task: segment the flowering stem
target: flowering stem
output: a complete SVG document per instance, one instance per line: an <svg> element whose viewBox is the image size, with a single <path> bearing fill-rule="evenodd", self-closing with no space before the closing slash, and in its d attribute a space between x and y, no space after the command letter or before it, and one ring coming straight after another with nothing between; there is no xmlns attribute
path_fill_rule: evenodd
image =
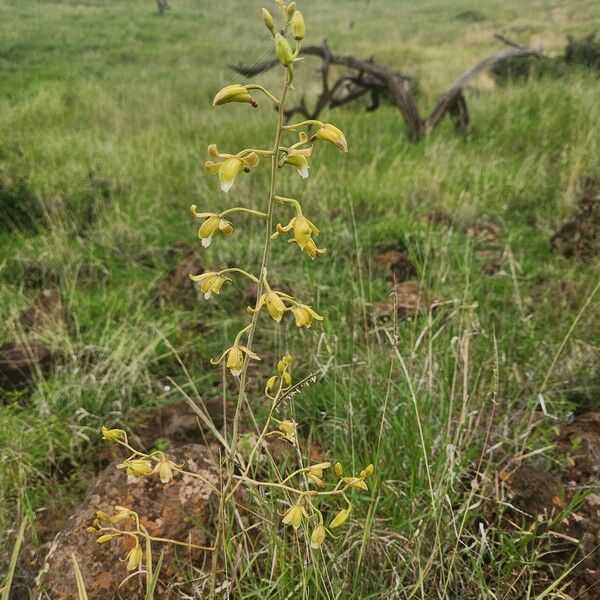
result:
<svg viewBox="0 0 600 600"><path fill-rule="evenodd" d="M261 262L260 272L264 273L267 267L270 248L273 213L275 198L275 186L277 171L278 151L282 134L284 113L283 108L290 82L288 73L286 77L278 110L276 131L273 149L269 197L267 215L267 221L263 251ZM249 360L246 356L240 379L240 386L237 404L233 420L231 448L232 452L230 459L229 472L229 481L233 472L239 434L239 423L242 405L245 398L245 389L248 364ZM259 312L255 312L252 319L252 327L248 337L247 346L251 351L256 324L258 320ZM262 293L264 278L260 278L257 285L256 293L257 297L256 308ZM232 484L228 482L227 488Z"/></svg>
<svg viewBox="0 0 600 600"><path fill-rule="evenodd" d="M251 323L248 327L249 331L247 342L247 349L252 350L255 329L259 316L258 308L263 289L263 285L269 256L275 199L275 186L280 142L283 130L284 111L283 109L288 89L290 85L290 74L287 70L282 92L281 99L277 105L277 122L274 142L271 154L271 173L264 246L262 254L260 270L261 276L257 283L255 310ZM227 476L222 491L219 507L220 518L215 540L215 547L225 552L224 536L225 526L225 499L230 497L229 493L235 477L235 467L239 437L239 425L243 403L246 398L245 389L249 359L246 355L239 381L239 392L233 420L230 450L227 457ZM216 590L217 553L214 553L211 567L210 598L214 598Z"/></svg>

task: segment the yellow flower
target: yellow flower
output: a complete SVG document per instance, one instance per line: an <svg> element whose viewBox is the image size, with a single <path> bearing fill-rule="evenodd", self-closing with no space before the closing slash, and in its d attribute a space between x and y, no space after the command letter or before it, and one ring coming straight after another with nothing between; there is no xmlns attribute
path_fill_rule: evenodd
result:
<svg viewBox="0 0 600 600"><path fill-rule="evenodd" d="M300 176L304 179L308 178L310 166L307 159L311 154L312 148L298 150L294 149L289 152L285 157L283 162L294 166L297 170Z"/></svg>
<svg viewBox="0 0 600 600"><path fill-rule="evenodd" d="M310 543L312 549L317 549L324 543L326 535L326 529L323 524L318 524L313 531L311 536Z"/></svg>
<svg viewBox="0 0 600 600"><path fill-rule="evenodd" d="M288 353L286 353L278 362L277 367L277 371L281 374L286 370L287 370L293 360L293 357Z"/></svg>
<svg viewBox="0 0 600 600"><path fill-rule="evenodd" d="M293 15L291 22L291 28L293 37L296 41L300 41L304 38L305 34L305 25L303 17L300 11L296 10Z"/></svg>
<svg viewBox="0 0 600 600"><path fill-rule="evenodd" d="M361 478L365 478L373 474L374 470L374 468L373 464L369 464L367 467L360 472L360 476Z"/></svg>
<svg viewBox="0 0 600 600"><path fill-rule="evenodd" d="M213 102L213 106L225 104L231 102L250 103L253 107L257 107L257 104L248 91L246 87L240 84L233 84L225 87L218 92L214 98Z"/></svg>
<svg viewBox="0 0 600 600"><path fill-rule="evenodd" d="M284 515L282 521L286 525L290 524L293 528L297 530L301 523L303 517L308 518L308 516L302 504L298 503L289 508Z"/></svg>
<svg viewBox="0 0 600 600"><path fill-rule="evenodd" d="M206 161L205 167L208 172L214 174L218 173L222 191L226 193L230 190L237 176L241 171L246 170L257 165L259 161L258 154L251 152L241 158L236 156L228 156L224 161L217 163L210 161Z"/></svg>
<svg viewBox="0 0 600 600"><path fill-rule="evenodd" d="M348 152L348 145L343 132L336 127L330 124L325 124L315 133L315 137L320 140L326 141L332 143L344 152Z"/></svg>
<svg viewBox="0 0 600 600"><path fill-rule="evenodd" d="M219 294L221 288L224 283L232 280L216 272L208 272L197 275L189 275L190 279L200 283L200 290L204 295L205 299L209 299L213 293Z"/></svg>
<svg viewBox="0 0 600 600"><path fill-rule="evenodd" d="M296 422L288 420L283 420L278 423L278 429L285 434L285 438L291 443L295 443L296 439L295 435L296 429Z"/></svg>
<svg viewBox="0 0 600 600"><path fill-rule="evenodd" d="M268 394L272 391L275 384L278 378L277 376L273 376L268 379L268 380L265 387L265 393Z"/></svg>
<svg viewBox="0 0 600 600"><path fill-rule="evenodd" d="M339 527L345 523L349 516L352 507L347 507L349 508L341 509L331 522L330 527L333 529Z"/></svg>
<svg viewBox="0 0 600 600"><path fill-rule="evenodd" d="M138 543L128 554L126 558L127 564L127 570L132 571L136 569L141 564L143 556L143 552Z"/></svg>
<svg viewBox="0 0 600 600"><path fill-rule="evenodd" d="M278 223L276 235L288 232L293 229L294 238L288 243L295 243L313 259L319 254L325 253L326 249L317 247L311 236L313 235L318 236L320 233L319 229L310 221L301 214L292 218L285 227Z"/></svg>
<svg viewBox="0 0 600 600"><path fill-rule="evenodd" d="M109 429L102 425L101 431L102 439L113 442L116 442L120 441L127 442L127 436L125 431L118 429Z"/></svg>
<svg viewBox="0 0 600 600"><path fill-rule="evenodd" d="M307 471L307 475L308 479L314 483L319 487L323 487L326 485L322 479L323 474L323 470L331 466L331 462L325 462L310 466Z"/></svg>
<svg viewBox="0 0 600 600"><path fill-rule="evenodd" d="M233 231L232 223L216 214L210 214L202 224L199 229L198 236L201 240L202 246L207 247L211 244L213 234L220 232L227 236L229 236Z"/></svg>
<svg viewBox="0 0 600 600"><path fill-rule="evenodd" d="M350 486L360 489L364 491L368 491L368 487L365 481L366 478L373 474L374 468L372 464L370 464L364 469L360 471L359 477L351 476L353 477L344 477L343 480L345 482Z"/></svg>
<svg viewBox="0 0 600 600"><path fill-rule="evenodd" d="M260 360L259 356L246 347L242 346L236 346L234 345L223 353L219 359L215 360L211 359L211 364L215 365L221 363L226 355L227 355L226 367L230 369L231 374L237 377L240 375L243 368L244 360L244 353L251 359Z"/></svg>
<svg viewBox="0 0 600 600"><path fill-rule="evenodd" d="M276 322L280 322L287 309L282 299L283 298L290 299L291 297L280 292L270 290L263 294L262 294L255 308L248 307L248 312L253 313L257 312L261 309L263 305L266 305L269 314Z"/></svg>
<svg viewBox="0 0 600 600"><path fill-rule="evenodd" d="M313 320L323 321L324 317L315 312L310 306L303 304L297 304L290 309L295 318L296 325L301 328L302 327L310 328Z"/></svg>
<svg viewBox="0 0 600 600"><path fill-rule="evenodd" d="M135 477L140 477L144 476L149 475L153 472L152 464L149 460L141 459L131 459L133 460L128 460L116 466L119 469L126 469L127 475Z"/></svg>

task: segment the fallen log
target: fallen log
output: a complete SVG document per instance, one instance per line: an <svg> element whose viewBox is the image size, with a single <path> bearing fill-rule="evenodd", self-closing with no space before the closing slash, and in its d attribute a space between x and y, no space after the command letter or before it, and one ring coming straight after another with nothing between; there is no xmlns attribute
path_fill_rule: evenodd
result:
<svg viewBox="0 0 600 600"><path fill-rule="evenodd" d="M457 131L466 132L470 121L466 100L463 92L472 78L483 70L499 62L520 57L541 57L541 49L520 46L511 42L500 36L495 37L510 46L485 58L459 76L439 98L428 116L422 116L416 103L412 80L407 76L376 63L371 59L365 60L349 55L341 55L332 53L325 39L321 45L303 47L301 56L315 56L321 59L321 71L322 90L318 97L312 110L307 105L306 99L303 95L298 105L285 111L287 120L297 113L308 119L316 119L324 109L338 107L368 95L371 99L367 111L377 110L382 95L386 95L399 110L404 121L409 139L413 141L419 141L436 128L446 115L450 115L454 121ZM270 60L251 66L231 66L236 72L246 77L251 78L272 68L278 64L278 60ZM332 65L345 67L352 70L339 76L332 84L330 70Z"/></svg>

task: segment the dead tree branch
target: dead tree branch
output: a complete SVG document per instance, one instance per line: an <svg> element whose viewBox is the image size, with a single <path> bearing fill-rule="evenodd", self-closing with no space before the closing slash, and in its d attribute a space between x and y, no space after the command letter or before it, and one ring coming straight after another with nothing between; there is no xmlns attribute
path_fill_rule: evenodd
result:
<svg viewBox="0 0 600 600"><path fill-rule="evenodd" d="M466 71L452 83L448 89L440 96L428 116L422 117L418 108L410 78L376 63L372 60L362 60L350 55L340 55L332 53L325 40L320 46L307 46L302 51L302 56L317 56L322 62L320 70L322 83L322 90L318 97L312 110L308 108L305 97L301 98L299 105L285 112L288 119L298 113L309 119L316 119L325 108L341 106L364 96L370 96L368 111L377 110L382 94L390 98L393 104L397 106L404 121L409 139L417 141L436 128L447 113L454 119L457 130L465 131L469 123L469 115L466 100L463 92L472 78L483 70L499 62L518 57L541 56L541 50L518 46L503 38L501 41L511 46L487 57ZM233 70L246 77L253 77L278 65L278 60L271 60L252 66L233 66ZM335 82L331 83L330 69L332 65L345 67L351 71L340 76Z"/></svg>

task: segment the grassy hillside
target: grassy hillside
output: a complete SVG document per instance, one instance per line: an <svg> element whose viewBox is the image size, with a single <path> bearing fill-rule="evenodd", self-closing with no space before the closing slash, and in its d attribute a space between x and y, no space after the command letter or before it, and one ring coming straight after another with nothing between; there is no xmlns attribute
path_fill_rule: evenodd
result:
<svg viewBox="0 0 600 600"><path fill-rule="evenodd" d="M308 597L398 598L532 598L567 570L575 545L555 555L546 529L509 528L503 516L511 501L498 494L497 473L521 452L549 473L561 474L566 458L553 453L554 428L583 400L598 410L599 268L597 257L582 261L566 258L549 247L552 234L575 213L585 178L600 180L600 82L593 70L573 69L567 76L496 85L488 73L477 78L467 96L473 124L468 137L457 136L447 121L421 144L408 143L398 111L387 105L370 114L351 104L326 116L347 133L348 156L320 146L308 183L291 176L280 177L283 195L301 194L329 252L309 264L297 249L280 242L271 270L277 282L314 301L325 322L306 331L266 324L257 344L273 357L293 347L298 375L318 372L317 381L296 397L296 415L305 437L355 467L375 462L374 500L356 508L357 525L323 557L329 573L327 585L307 566ZM160 283L180 256L167 250L182 241L193 244L204 268L260 263L259 224L240 218L233 236L201 251L189 205L205 210L260 203L267 187L267 167L242 177L227 198L202 167L209 142L227 150L271 144L272 114L266 106L211 109L211 98L220 87L238 79L227 65L262 61L272 49L259 18L261 2L172 0L173 11L159 17L152 0L0 1L0 344L24 334L18 317L43 288L58 286L67 312L61 324L38 328L35 336L58 357L52 369L36 378L32 389L0 393L0 548L0 573L5 566L21 517L31 520L28 537L37 545L35 519L72 510L93 474L101 424L133 427L153 408L182 399L170 379L192 390L176 358L182 357L196 388L206 397L218 397L222 372L210 364L244 321L240 284L223 291L218 301L185 305L164 297ZM302 0L310 44L326 39L334 50L374 59L418 79L424 111L457 75L497 47L496 31L523 44L541 45L550 56L561 53L568 35L584 35L599 25L595 1L557 2L482 1ZM375 305L389 296L390 283L372 269L371 259L390 245L405 251L417 267L417 281L441 307L408 320L374 321ZM294 597L298 564L291 552L276 581L269 581L270 557L244 583L238 597ZM319 90L318 65L308 58L297 68L296 91L311 100ZM469 235L478 220L497 227L493 236ZM447 224L432 223L431 211L450 216ZM273 88L278 73L268 72L260 82Z"/></svg>

